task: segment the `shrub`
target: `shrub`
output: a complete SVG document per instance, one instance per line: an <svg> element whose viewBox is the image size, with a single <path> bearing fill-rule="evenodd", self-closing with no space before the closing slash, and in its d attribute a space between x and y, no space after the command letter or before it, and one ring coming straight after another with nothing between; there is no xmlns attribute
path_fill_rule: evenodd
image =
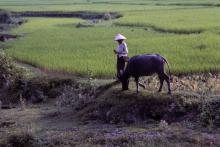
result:
<svg viewBox="0 0 220 147"><path fill-rule="evenodd" d="M8 86L13 82L17 80L22 77L22 70L17 68L12 62L11 58L6 55L3 51L0 51L0 80L1 84L0 82L0 87L4 86Z"/></svg>
<svg viewBox="0 0 220 147"><path fill-rule="evenodd" d="M12 22L11 16L12 17L10 12L2 10L0 10L0 23L6 23L7 24Z"/></svg>

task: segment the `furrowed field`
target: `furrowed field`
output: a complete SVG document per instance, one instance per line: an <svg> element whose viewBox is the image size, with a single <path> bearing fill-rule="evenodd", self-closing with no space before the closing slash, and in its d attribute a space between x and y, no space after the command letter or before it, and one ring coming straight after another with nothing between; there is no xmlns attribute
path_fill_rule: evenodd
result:
<svg viewBox="0 0 220 147"><path fill-rule="evenodd" d="M77 18L45 18L41 17L35 18L27 17L27 23L13 30L13 34L24 35L15 41L6 43L10 48L6 51L16 59L39 67L57 71L71 72L81 75L85 75L91 71L93 76L100 77L113 77L115 73L116 58L113 51L117 44L113 39L116 34L120 32L128 38L126 41L129 49L129 56L145 53L158 53L167 58L170 63L172 73L177 74L202 73L207 72L216 72L220 71L220 9L219 7L220 1L209 1L205 0L201 1L132 1L128 0L118 1L85 1L81 0L75 1L38 1L34 0L30 1L4 1L0 0L0 8L15 11L62 11L69 12L80 11L103 12L119 12L123 17L106 21L102 20L85 20ZM49 3L53 5L47 5Z"/></svg>

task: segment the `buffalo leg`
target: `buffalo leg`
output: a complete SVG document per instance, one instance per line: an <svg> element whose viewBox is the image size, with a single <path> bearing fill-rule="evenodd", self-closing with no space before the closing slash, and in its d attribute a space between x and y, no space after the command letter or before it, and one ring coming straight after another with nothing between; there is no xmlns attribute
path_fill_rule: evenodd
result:
<svg viewBox="0 0 220 147"><path fill-rule="evenodd" d="M140 92L139 91L139 86L138 88L139 82L139 78L137 77L135 77L136 87L136 93Z"/></svg>
<svg viewBox="0 0 220 147"><path fill-rule="evenodd" d="M160 83L160 87L158 91L159 93L162 89L164 79L167 83L168 89L168 94L171 94L170 83L170 79L168 75L163 72L158 74L159 75Z"/></svg>
<svg viewBox="0 0 220 147"><path fill-rule="evenodd" d="M146 85L140 82L138 83L139 85L140 86L145 89L146 89Z"/></svg>
<svg viewBox="0 0 220 147"><path fill-rule="evenodd" d="M160 84L160 86L158 92L161 92L164 80L165 79L161 76L159 76Z"/></svg>
<svg viewBox="0 0 220 147"><path fill-rule="evenodd" d="M168 94L171 94L170 81L170 80L169 76L164 73L164 78L167 83L168 89Z"/></svg>

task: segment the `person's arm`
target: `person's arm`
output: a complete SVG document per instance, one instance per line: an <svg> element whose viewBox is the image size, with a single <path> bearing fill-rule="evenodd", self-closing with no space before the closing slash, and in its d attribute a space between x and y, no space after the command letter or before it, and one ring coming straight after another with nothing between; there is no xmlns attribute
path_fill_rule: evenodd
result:
<svg viewBox="0 0 220 147"><path fill-rule="evenodd" d="M126 43L123 43L123 49L121 53L124 54L128 54L128 48Z"/></svg>
<svg viewBox="0 0 220 147"><path fill-rule="evenodd" d="M117 48L113 50L115 54L121 53L120 52L120 46L117 47Z"/></svg>

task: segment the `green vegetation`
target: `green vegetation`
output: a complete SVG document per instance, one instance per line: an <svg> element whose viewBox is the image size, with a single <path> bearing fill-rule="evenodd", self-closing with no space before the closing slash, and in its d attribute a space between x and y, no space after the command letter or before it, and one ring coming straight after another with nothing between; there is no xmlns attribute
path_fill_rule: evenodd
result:
<svg viewBox="0 0 220 147"><path fill-rule="evenodd" d="M5 41L0 43L0 146L141 146L150 146L154 147L175 146L220 146L220 94L220 74L210 74L210 72L220 72L220 21L219 12L220 0L91 0L0 0L0 9L7 9L15 12L0 11L7 14L0 25L0 40ZM168 95L164 93L167 87L164 88L162 93L156 93L159 87L159 81L157 76L142 78L140 82L146 84L146 89L140 89L140 93L135 94L136 86L135 82L130 82L129 91L121 91L121 83L112 79L98 79L91 77L113 77L115 73L116 58L112 50L118 45L113 39L118 32L126 36L130 56L146 53L159 53L168 59L173 74L204 73L179 76L172 76L171 84L173 95ZM17 20L16 14L21 14L22 11L25 16L33 17L24 17L28 21ZM78 18L65 18L64 13L66 17L70 14L79 14ZM118 14L123 16L118 19L114 19L111 14ZM48 14L54 18L39 17L44 13ZM10 29L12 24L21 25L16 28ZM8 55L13 57L16 62L12 62ZM97 19L92 18L91 14L95 15ZM80 19L84 15L88 16ZM18 69L17 66L23 67Z"/></svg>
<svg viewBox="0 0 220 147"><path fill-rule="evenodd" d="M119 20L117 24L119 25L128 26L152 27L157 29L163 31L178 33L185 33L183 32L193 33L200 32L212 29L219 29L220 27L219 23L220 21L220 9L218 8L199 8L197 9L192 9L170 10L161 10L149 12L148 13L144 12L130 13Z"/></svg>
<svg viewBox="0 0 220 147"><path fill-rule="evenodd" d="M95 21L72 18L28 18L28 22L17 28L12 31L16 34L25 34L25 36L15 41L8 43L11 47L6 51L11 55L18 60L43 68L57 71L72 72L76 74L85 75L91 70L93 76L100 77L113 77L115 72L115 57L112 51L117 45L112 38L119 32L125 35L128 39L129 55L131 56L136 54L149 53L159 53L168 59L171 65L171 69L174 74L182 74L208 72L216 72L220 71L220 55L219 51L220 43L220 19L219 15L220 10L218 7L220 1L197 0L189 1L179 1L175 0L163 1L144 1L140 0L136 1L126 0L117 1L81 0L69 1L71 0L59 1L36 1L36 0L17 2L19 1L6 1L0 0L1 8L16 11L72 11L117 12L121 13L123 17L116 20L111 20L107 21L99 20Z"/></svg>

